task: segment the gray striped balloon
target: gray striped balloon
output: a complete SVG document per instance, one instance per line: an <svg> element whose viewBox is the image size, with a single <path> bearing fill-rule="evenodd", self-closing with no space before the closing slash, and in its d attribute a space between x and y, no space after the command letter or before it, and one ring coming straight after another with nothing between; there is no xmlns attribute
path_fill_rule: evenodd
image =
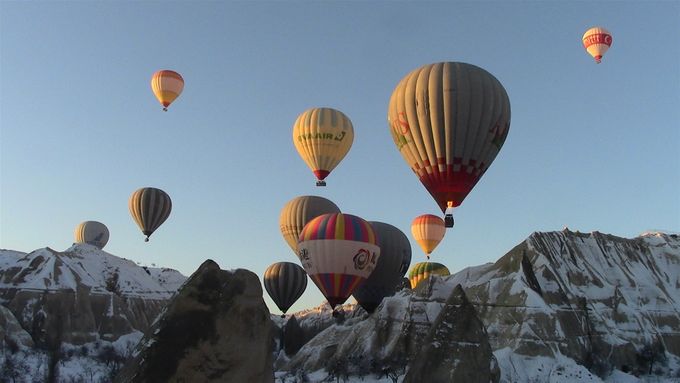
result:
<svg viewBox="0 0 680 383"><path fill-rule="evenodd" d="M145 242L148 242L150 235L169 217L172 207L172 203L169 195L160 189L149 187L137 189L130 197L128 205L132 217L146 237Z"/></svg>
<svg viewBox="0 0 680 383"><path fill-rule="evenodd" d="M280 310L285 314L288 309L296 302L305 291L307 284L307 275L303 268L295 263L285 262L279 262L271 265L265 271L263 280L265 288L269 295Z"/></svg>
<svg viewBox="0 0 680 383"><path fill-rule="evenodd" d="M109 239L109 230L104 224L96 221L84 221L77 226L74 231L74 238L76 243L86 243L97 247L101 249L106 245Z"/></svg>

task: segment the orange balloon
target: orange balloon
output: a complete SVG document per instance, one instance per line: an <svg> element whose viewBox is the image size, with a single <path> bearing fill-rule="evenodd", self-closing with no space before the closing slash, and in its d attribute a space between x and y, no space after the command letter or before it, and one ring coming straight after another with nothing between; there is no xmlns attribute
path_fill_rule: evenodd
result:
<svg viewBox="0 0 680 383"><path fill-rule="evenodd" d="M184 86L184 80L180 74L171 70L161 70L154 73L151 80L151 88L156 97L163 107L163 111L167 111L167 107L181 94Z"/></svg>
<svg viewBox="0 0 680 383"><path fill-rule="evenodd" d="M446 230L444 222L440 217L430 214L426 214L416 217L413 221L411 227L412 235L426 255L429 260L429 255L437 246L443 238Z"/></svg>

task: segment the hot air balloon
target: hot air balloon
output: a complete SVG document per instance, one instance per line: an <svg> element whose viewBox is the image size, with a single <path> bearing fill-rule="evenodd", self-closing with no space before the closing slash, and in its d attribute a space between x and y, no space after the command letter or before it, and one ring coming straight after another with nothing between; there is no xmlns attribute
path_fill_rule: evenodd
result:
<svg viewBox="0 0 680 383"><path fill-rule="evenodd" d="M409 274L409 279L412 289L415 289L419 283L423 281L428 279L432 275L446 276L450 275L448 268L442 264L438 263L430 262L421 262L414 265Z"/></svg>
<svg viewBox="0 0 680 383"><path fill-rule="evenodd" d="M313 172L317 179L317 186L325 186L326 184L324 180L345 156L348 152L353 142L354 134L352 123L348 117L340 111L330 108L312 108L299 115L293 127L293 142L299 154Z"/></svg>
<svg viewBox="0 0 680 383"><path fill-rule="evenodd" d="M508 134L510 122L510 104L506 91L498 80L484 69L470 64L454 62L443 62L423 66L411 72L400 81L391 95L388 112L388 121L393 140L404 159L446 215L446 227L453 227L452 209L460 205L496 157Z"/></svg>
<svg viewBox="0 0 680 383"><path fill-rule="evenodd" d="M334 309L336 305L344 303L360 283L366 280L374 270L380 257L380 249L377 244L376 234L370 224L361 218L353 215L339 213L323 214L307 223L300 234L300 240L298 244L298 255L305 270Z"/></svg>
<svg viewBox="0 0 680 383"><path fill-rule="evenodd" d="M163 107L163 111L167 111L168 106L181 94L184 86L184 80L180 74L171 70L161 70L154 73L151 80L151 87L154 94Z"/></svg>
<svg viewBox="0 0 680 383"><path fill-rule="evenodd" d="M105 225L96 221L85 221L76 226L74 233L75 243L86 243L97 247L101 249L106 245L109 239L109 231Z"/></svg>
<svg viewBox="0 0 680 383"><path fill-rule="evenodd" d="M380 249L380 257L374 272L370 275L366 281L357 287L352 295L365 310L370 313L375 310L385 297L393 295L395 293L397 286L401 284L402 278L408 269L411 259L411 246L407 237L402 231L395 227L386 223L378 222L369 222L377 236Z"/></svg>
<svg viewBox="0 0 680 383"><path fill-rule="evenodd" d="M440 217L430 214L426 214L416 217L413 221L411 227L411 231L414 238L429 259L431 253L437 246L443 238L446 230L444 221Z"/></svg>
<svg viewBox="0 0 680 383"><path fill-rule="evenodd" d="M145 242L148 242L150 236L168 217L172 208L172 203L169 195L162 190L151 187L145 187L137 190L130 196L128 206L132 217L146 237Z"/></svg>
<svg viewBox="0 0 680 383"><path fill-rule="evenodd" d="M305 291L307 284L307 275L302 267L296 264L288 262L279 262L271 265L265 271L263 280L264 286L269 295L277 306L283 313L280 317L284 318L286 312L300 297Z"/></svg>
<svg viewBox="0 0 680 383"><path fill-rule="evenodd" d="M297 256L297 246L300 233L305 225L314 218L320 215L330 213L340 213L340 209L331 201L322 197L314 196L300 196L291 200L284 205L279 218L280 230L285 240L292 250Z"/></svg>
<svg viewBox="0 0 680 383"><path fill-rule="evenodd" d="M582 40L584 47L587 51L595 60L599 64L603 56L611 46L613 40L609 31L601 27L593 27L584 33Z"/></svg>

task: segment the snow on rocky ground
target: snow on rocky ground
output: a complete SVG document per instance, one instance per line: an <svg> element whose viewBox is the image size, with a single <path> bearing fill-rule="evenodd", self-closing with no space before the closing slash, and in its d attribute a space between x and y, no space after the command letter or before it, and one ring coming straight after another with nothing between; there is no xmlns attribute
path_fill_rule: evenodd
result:
<svg viewBox="0 0 680 383"><path fill-rule="evenodd" d="M75 244L61 253L49 248L38 249L28 254L9 250L0 250L0 289L14 289L48 291L65 290L75 290L79 283L90 288L92 294L108 294L114 284L120 294L127 297L140 297L148 299L166 299L172 296L187 278L173 269L141 267L130 260L117 257L93 246L85 244Z"/></svg>
<svg viewBox="0 0 680 383"><path fill-rule="evenodd" d="M114 374L120 369L125 358L130 355L134 347L139 341L143 334L138 331L122 336L114 342L100 340L76 346L66 343L62 345L59 355L59 361L55 368L56 383L76 382L110 382ZM0 353L0 382L31 383L47 381L50 354L43 350L21 347L15 352L6 352Z"/></svg>

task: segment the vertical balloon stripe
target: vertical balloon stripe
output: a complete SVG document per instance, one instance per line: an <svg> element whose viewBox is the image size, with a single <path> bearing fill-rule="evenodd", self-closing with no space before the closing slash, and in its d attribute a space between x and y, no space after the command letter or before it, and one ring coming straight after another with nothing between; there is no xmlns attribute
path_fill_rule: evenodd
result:
<svg viewBox="0 0 680 383"><path fill-rule="evenodd" d="M360 239L356 236L354 231L355 221L354 217L347 215L343 215L343 223L341 228L340 226L336 232L336 239L353 240L360 241Z"/></svg>
<svg viewBox="0 0 680 383"><path fill-rule="evenodd" d="M359 221L354 219L350 219L347 226L349 230L347 230L349 237L345 238L348 239L366 241L366 236L362 236L361 229L360 225L361 226Z"/></svg>
<svg viewBox="0 0 680 383"><path fill-rule="evenodd" d="M333 214L322 217L322 220L326 223L325 230L321 233L323 234L322 239L338 239L337 234L338 227L342 226L343 222L341 214Z"/></svg>

